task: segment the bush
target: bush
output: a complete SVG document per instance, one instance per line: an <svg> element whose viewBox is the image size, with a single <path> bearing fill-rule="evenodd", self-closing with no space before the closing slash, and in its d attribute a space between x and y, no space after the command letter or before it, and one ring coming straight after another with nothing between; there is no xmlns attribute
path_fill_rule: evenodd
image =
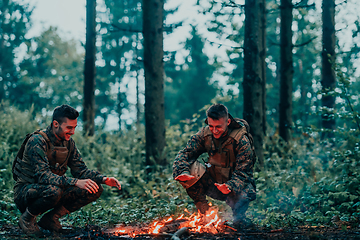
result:
<svg viewBox="0 0 360 240"><path fill-rule="evenodd" d="M255 174L257 185L257 199L251 203L248 213L261 226L273 228L280 227L292 227L300 225L328 225L332 227L334 216L344 222L354 223L359 219L360 209L359 165L360 161L359 138L356 132L341 129L335 132L335 140L320 140L320 129L309 128L289 143L285 143L276 135L265 138L265 161L264 168ZM189 211L197 210L180 184L172 179L172 163L178 151L184 147L190 136L196 132L203 123L197 114L194 119L181 125L167 127L165 155L169 165L149 175L144 167L145 157L145 144L144 129L130 130L122 134L98 131L94 136L84 136L78 131L73 137L84 161L90 169L96 169L108 176L114 176L122 182L122 192L106 186L101 199L64 218L65 223L77 226L89 223L110 226L120 223L145 222L175 214L180 215L186 207ZM23 112L5 103L1 103L0 136L0 223L16 223L20 214L12 200L14 182L11 173L12 161L26 134L40 128L45 128L49 122L47 118L34 114L33 108ZM219 206L222 217L227 218L228 207L225 203L211 200Z"/></svg>

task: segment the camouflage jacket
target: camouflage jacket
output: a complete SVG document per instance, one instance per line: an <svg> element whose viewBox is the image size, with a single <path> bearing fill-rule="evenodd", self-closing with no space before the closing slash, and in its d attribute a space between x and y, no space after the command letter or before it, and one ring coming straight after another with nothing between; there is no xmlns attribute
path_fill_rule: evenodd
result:
<svg viewBox="0 0 360 240"><path fill-rule="evenodd" d="M70 143L72 151L71 150L67 165L71 170L72 177L62 176L55 174L51 171L47 155L48 145L45 139L39 134L35 134L30 137L25 147L24 153L24 157L27 156L34 171L35 183L53 185L61 187L70 186L76 184L77 179L91 179L100 184L105 176L96 171L88 169L83 160L77 148L76 148L74 140L70 138ZM45 131L51 142L55 146L64 146L64 143L56 138L52 130L50 124ZM29 183L21 179L18 179L14 187L15 191L18 186Z"/></svg>
<svg viewBox="0 0 360 240"><path fill-rule="evenodd" d="M253 176L253 168L255 161L254 157L248 137L244 135L234 147L234 151L236 159L236 163L233 170L232 174L230 178L225 184L236 194L240 194L243 190L247 192L251 195L255 195L255 182ZM202 154L207 152L205 146L205 134L206 127L203 127L201 130L191 137L187 144L185 148L178 153L173 164L173 178L185 173L190 174L190 165ZM229 135L225 135L222 140L225 141L228 136ZM253 187L249 186L252 185Z"/></svg>

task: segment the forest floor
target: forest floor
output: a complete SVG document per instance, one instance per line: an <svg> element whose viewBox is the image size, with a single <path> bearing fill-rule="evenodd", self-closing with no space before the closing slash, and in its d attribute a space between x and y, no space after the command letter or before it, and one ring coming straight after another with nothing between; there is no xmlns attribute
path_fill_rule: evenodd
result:
<svg viewBox="0 0 360 240"><path fill-rule="evenodd" d="M289 229L263 230L259 229L254 231L243 232L243 233L233 231L229 232L215 234L205 233L193 233L185 232L180 235L178 231L171 233L149 234L140 234L133 237L126 235L117 235L107 229L105 229L95 225L88 225L82 228L77 228L69 229L67 233L59 234L53 234L47 231L44 231L44 236L38 239L47 239L51 240L60 239L82 240L87 239L101 240L108 239L132 239L141 240L145 239L160 240L233 240L251 240L274 239L285 240L289 239L294 240L328 240L343 239L349 240L360 239L360 229L346 229L344 230L333 228L300 227ZM23 234L19 227L14 225L4 225L0 227L0 239L34 239Z"/></svg>

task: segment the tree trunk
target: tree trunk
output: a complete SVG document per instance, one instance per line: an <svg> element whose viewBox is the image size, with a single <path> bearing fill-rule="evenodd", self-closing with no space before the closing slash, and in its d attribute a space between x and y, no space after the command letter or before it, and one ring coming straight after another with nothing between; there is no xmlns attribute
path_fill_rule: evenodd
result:
<svg viewBox="0 0 360 240"><path fill-rule="evenodd" d="M140 117L141 113L140 108L140 91L139 87L140 77L140 68L138 59L139 57L139 49L138 51L139 42L138 33L136 36L136 45L135 49L136 59L136 131L139 132L140 124Z"/></svg>
<svg viewBox="0 0 360 240"><path fill-rule="evenodd" d="M163 55L163 14L164 0L143 0L143 25L144 47L144 58L145 80L145 102L146 152L146 164L151 168L155 167L154 164L165 166L166 164L166 160L163 153L165 144L165 127L164 104L164 78Z"/></svg>
<svg viewBox="0 0 360 240"><path fill-rule="evenodd" d="M264 95L263 91L264 87L264 83L262 69L262 46L260 37L262 36L261 31L261 7L260 0L245 0L245 27L244 50L244 78L243 82L244 102L244 110L243 117L249 123L251 130L251 134L253 135L256 152L260 166L263 166L264 158L263 146L264 130L263 114L264 112L263 106L264 102L263 99Z"/></svg>
<svg viewBox="0 0 360 240"><path fill-rule="evenodd" d="M281 15L280 38L280 102L279 125L279 134L287 143L291 138L292 116L292 92L293 76L294 68L293 70L292 37L292 28L293 17L292 12L293 6L291 0L281 0Z"/></svg>
<svg viewBox="0 0 360 240"><path fill-rule="evenodd" d="M266 135L266 84L266 61L265 63L266 55L266 0L261 0L259 1L260 11L260 33L259 37L260 41L260 61L262 77L262 97L263 123L263 132L265 137Z"/></svg>
<svg viewBox="0 0 360 240"><path fill-rule="evenodd" d="M84 82L84 108L83 115L84 129L87 134L91 136L94 134L95 128L94 120L95 116L95 98L94 94L95 90L95 56L96 50L95 46L96 36L95 28L96 22L96 0L87 0L86 11L86 34L85 57Z"/></svg>
<svg viewBox="0 0 360 240"><path fill-rule="evenodd" d="M335 60L335 0L323 0L322 5L322 14L323 28L322 39L323 43L322 58L322 77L321 82L323 90L325 94L322 98L322 104L323 108L322 117L322 127L326 129L331 130L335 129L335 120L333 114L335 107L335 96L326 93L334 90L336 82L335 72L332 66ZM323 134L323 137L327 136L331 136L333 134Z"/></svg>

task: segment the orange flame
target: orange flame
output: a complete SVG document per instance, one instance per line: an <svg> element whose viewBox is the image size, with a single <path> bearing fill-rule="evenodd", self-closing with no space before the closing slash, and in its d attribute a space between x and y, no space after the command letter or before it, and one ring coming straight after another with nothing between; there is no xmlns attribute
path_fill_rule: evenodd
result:
<svg viewBox="0 0 360 240"><path fill-rule="evenodd" d="M116 229L114 233L119 234L117 235L122 235L126 234L132 237L142 234L158 234L165 231L160 228L171 226L171 224L178 223L172 231L185 227L189 228L189 231L194 232L206 232L215 234L221 231L221 220L218 215L216 210L211 208L206 214L194 213L187 217L183 214L178 217L174 219L172 216L160 221L156 221L147 228L149 230L134 227L126 228L127 227L122 228L120 227ZM183 212L190 214L190 213L186 208ZM182 221L176 221L180 219ZM170 228L165 228L168 230Z"/></svg>

